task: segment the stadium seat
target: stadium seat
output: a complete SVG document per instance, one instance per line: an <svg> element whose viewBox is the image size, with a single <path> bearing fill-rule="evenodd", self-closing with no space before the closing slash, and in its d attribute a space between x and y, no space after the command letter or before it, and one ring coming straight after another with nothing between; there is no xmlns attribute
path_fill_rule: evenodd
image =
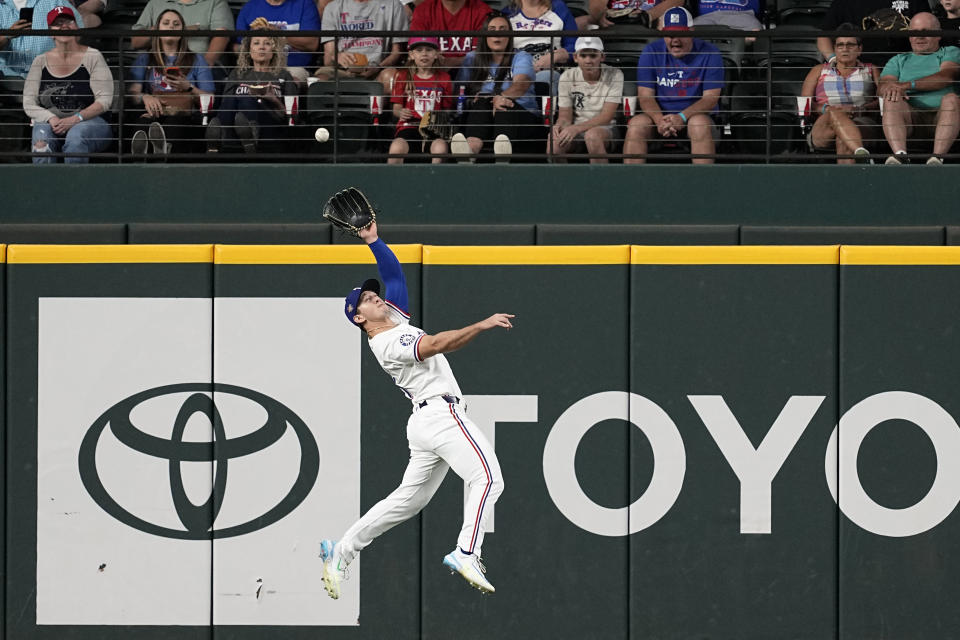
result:
<svg viewBox="0 0 960 640"><path fill-rule="evenodd" d="M326 127L330 134L329 142L313 143L314 150L320 153L335 153L339 155L355 155L368 151L376 138L374 106L374 100L380 112L390 112L384 106L383 86L380 82L365 80L342 80L338 81L318 81L310 85L299 109L301 123L313 127Z"/></svg>

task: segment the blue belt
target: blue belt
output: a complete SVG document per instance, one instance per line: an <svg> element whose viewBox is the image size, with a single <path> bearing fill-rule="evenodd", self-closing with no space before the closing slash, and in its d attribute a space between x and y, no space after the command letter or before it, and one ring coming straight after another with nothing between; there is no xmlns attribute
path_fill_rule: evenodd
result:
<svg viewBox="0 0 960 640"><path fill-rule="evenodd" d="M449 404L460 404L460 398L452 395L443 394L438 397L444 401ZM422 401L417 404L418 408L423 408L427 405L429 401L436 398L429 398Z"/></svg>

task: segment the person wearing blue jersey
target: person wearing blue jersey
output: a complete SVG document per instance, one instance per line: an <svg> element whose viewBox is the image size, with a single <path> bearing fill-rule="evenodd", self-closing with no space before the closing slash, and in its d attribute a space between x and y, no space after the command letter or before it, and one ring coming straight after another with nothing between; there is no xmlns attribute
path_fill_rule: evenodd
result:
<svg viewBox="0 0 960 640"><path fill-rule="evenodd" d="M724 65L718 49L710 43L686 35L670 34L647 45L637 62L637 98L638 114L629 121L624 147L625 158L624 163L644 163L650 138L670 138L685 137L690 140L694 164L714 163L713 155L715 151L713 114L717 112L720 95L724 85ZM685 9L677 6L664 13L661 30L666 31L689 32L693 16Z"/></svg>
<svg viewBox="0 0 960 640"><path fill-rule="evenodd" d="M491 593L496 590L485 576L486 570L480 560L485 528L491 509L505 487L494 448L467 414L461 391L444 354L461 348L485 331L498 327L512 329L511 314L497 313L486 319L461 329L446 331L431 335L410 324L407 289L401 265L389 247L378 236L375 222L359 233L375 256L384 291L382 298L380 283L374 279L366 280L346 296L344 307L346 318L366 334L368 345L381 366L412 404L412 413L407 424L410 458L400 486L368 511L335 542L326 538L321 543L324 587L330 597L337 599L350 562L379 535L414 516L427 505L450 468L466 482L468 489L462 525L455 549L444 557L442 564L482 592Z"/></svg>
<svg viewBox="0 0 960 640"><path fill-rule="evenodd" d="M575 19L563 0L513 0L504 12L508 17L515 34L514 39L514 47L531 55L534 59L535 81L553 84L553 94L556 94L556 84L563 69L574 51L575 36L549 37L547 31L575 31L579 29Z"/></svg>

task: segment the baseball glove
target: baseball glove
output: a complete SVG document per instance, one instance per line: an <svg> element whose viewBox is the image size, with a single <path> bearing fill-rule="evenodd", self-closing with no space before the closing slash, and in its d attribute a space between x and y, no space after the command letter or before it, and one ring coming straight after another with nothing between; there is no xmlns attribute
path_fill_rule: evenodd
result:
<svg viewBox="0 0 960 640"><path fill-rule="evenodd" d="M445 140L449 140L453 133L453 125L451 121L451 113L444 111L428 111L422 115L418 129L421 136L425 142L437 138Z"/></svg>
<svg viewBox="0 0 960 640"><path fill-rule="evenodd" d="M335 193L325 204L322 215L336 227L348 234L359 237L359 233L376 221L376 212L364 194L356 188L351 187Z"/></svg>

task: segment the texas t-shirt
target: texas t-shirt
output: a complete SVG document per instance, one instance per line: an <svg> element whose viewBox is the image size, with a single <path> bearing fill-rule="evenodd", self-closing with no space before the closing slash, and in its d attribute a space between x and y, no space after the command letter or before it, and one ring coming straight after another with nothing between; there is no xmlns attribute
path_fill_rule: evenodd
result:
<svg viewBox="0 0 960 640"><path fill-rule="evenodd" d="M661 109L667 113L678 113L700 99L706 90L724 88L724 64L718 49L713 44L694 38L691 52L679 59L670 54L663 39L655 40L645 47L637 62L637 88L644 87L654 89L657 101Z"/></svg>
<svg viewBox="0 0 960 640"><path fill-rule="evenodd" d="M415 120L402 120L398 122L396 130L400 131L405 129L418 127L420 118L427 112L438 111L449 111L453 107L452 84L449 74L444 71L435 71L431 78L422 78L415 74L413 78L412 96L408 89L409 70L400 70L395 78L391 98L391 104L399 104L415 113Z"/></svg>
<svg viewBox="0 0 960 640"><path fill-rule="evenodd" d="M491 11L491 7L480 0L468 0L455 14L451 14L443 5L441 0L425 0L414 9L410 27L411 31L473 31L481 30L486 17ZM477 39L469 36L440 36L440 49L444 56L453 58L462 57L475 48Z"/></svg>
<svg viewBox="0 0 960 640"><path fill-rule="evenodd" d="M407 37L390 37L363 35L365 31L408 31L409 22L406 12L399 0L366 0L362 2L355 0L334 0L325 7L321 23L323 30L352 32L354 35L336 39L337 52L362 53L366 56L370 65L376 64L389 54L393 42L407 42ZM321 43L335 41L335 37L322 37Z"/></svg>

